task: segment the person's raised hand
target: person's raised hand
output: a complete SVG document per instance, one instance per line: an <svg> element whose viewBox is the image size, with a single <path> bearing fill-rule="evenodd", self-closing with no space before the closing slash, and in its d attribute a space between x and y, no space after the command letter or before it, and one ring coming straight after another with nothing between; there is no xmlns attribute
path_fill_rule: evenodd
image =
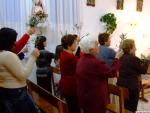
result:
<svg viewBox="0 0 150 113"><path fill-rule="evenodd" d="M36 32L36 28L35 27L31 27L27 30L27 34L30 35L34 34Z"/></svg>
<svg viewBox="0 0 150 113"><path fill-rule="evenodd" d="M38 58L40 54L39 50L36 48L32 51L31 55L35 58Z"/></svg>
<svg viewBox="0 0 150 113"><path fill-rule="evenodd" d="M116 54L115 58L118 58L119 60L120 56L121 58L124 53L122 49L120 49Z"/></svg>

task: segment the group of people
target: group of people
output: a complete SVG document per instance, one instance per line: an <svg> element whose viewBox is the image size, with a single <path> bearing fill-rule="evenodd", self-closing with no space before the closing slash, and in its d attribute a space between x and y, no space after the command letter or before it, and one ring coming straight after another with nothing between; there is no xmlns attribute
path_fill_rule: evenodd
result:
<svg viewBox="0 0 150 113"><path fill-rule="evenodd" d="M37 73L37 83L48 91L52 92L51 85L51 78L55 69L51 65L52 59L55 58L56 68L61 72L61 78L59 82L59 87L61 94L65 99L68 106L68 113L105 113L105 106L110 102L108 90L108 78L117 78L117 82L116 85L127 88L129 92L129 98L124 100L125 108L133 112L136 112L138 102L140 89L141 79L141 74L146 73L149 65L149 63L145 64L142 64L140 59L135 55L136 47L133 39L126 39L121 46L120 51L116 52L113 49L109 48L110 44L110 35L107 33L99 33L98 40L90 35L85 35L80 41L78 35L70 34L64 35L61 39L61 44L56 47L56 55L50 52L45 49L46 45L46 36L38 36L35 43L35 48L32 53L24 67L16 54L20 52L27 42L30 36L35 32L35 28L30 28L24 36L20 40L16 42L17 35L16 31L10 28L1 28L0 31L0 113L37 113L37 111L33 101L32 100L27 91L27 86L26 81L32 71L33 63L36 62L37 68L36 75Z"/></svg>
<svg viewBox="0 0 150 113"><path fill-rule="evenodd" d="M127 88L129 93L128 98L124 101L125 108L133 112L136 112L139 98L139 94L141 85L141 74L147 73L148 69L149 63L143 64L139 58L135 56L136 48L135 43L133 39L128 39L124 40L119 51L116 53L113 49L109 48L111 42L109 33L100 33L98 37L98 41L93 37L89 35L84 36L79 42L79 46L83 54L80 58L75 56L74 52L77 46L77 38L70 34L62 37L61 42L64 49L60 56L60 69L61 73L60 88L61 92L64 96L66 100L68 107L69 113L81 113L81 109L85 113L105 113L105 107L110 101L108 91L108 78L114 78L118 79L116 85ZM115 83L110 81L109 83Z"/></svg>

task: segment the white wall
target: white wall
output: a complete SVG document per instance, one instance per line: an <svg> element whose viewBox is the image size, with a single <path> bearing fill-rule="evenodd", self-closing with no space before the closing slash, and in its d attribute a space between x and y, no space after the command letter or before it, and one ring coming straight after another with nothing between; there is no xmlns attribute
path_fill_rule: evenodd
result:
<svg viewBox="0 0 150 113"><path fill-rule="evenodd" d="M124 0L124 10L116 10L116 0L95 0L96 2L96 6L94 7L86 6L86 1L88 0L80 0L80 20L82 24L81 36L82 36L87 33L89 33L93 35L96 39L98 36L99 32L104 32L104 24L99 21L100 17L105 14L109 12L111 12L115 14L117 18L117 28L112 35L112 42L111 47L112 47L117 50L120 40L119 35L123 33L128 33L128 37L131 37L135 39L137 47L137 55L140 56L140 53L148 54L150 50L147 51L147 48L150 48L150 34L149 30L150 22L150 16L149 12L150 8L150 1L148 0L144 0L143 9L142 13L136 12L136 0ZM55 46L60 43L60 37L49 37L54 34L54 30L53 32L49 27L45 32L45 33L48 38L48 49L54 51ZM35 82L36 82L35 70L33 70L32 75L30 78L31 79ZM131 27L130 25L131 23L135 23L136 25L135 27Z"/></svg>
<svg viewBox="0 0 150 113"><path fill-rule="evenodd" d="M95 7L86 6L86 1L88 0L80 0L81 4L80 8L81 12L81 22L83 26L82 27L81 36L87 33L91 33L96 39L100 31L101 32L105 31L104 28L104 23L101 23L99 20L101 16L109 12L110 12L114 13L117 18L117 28L113 34L112 35L112 43L111 47L117 49L120 41L119 35L123 33L128 33L128 37L131 38L135 39L137 48L137 54L139 57L140 53L149 54L148 53L147 48L150 48L150 43L149 45L150 37L149 27L150 25L150 16L149 12L150 8L150 1L148 0L144 0L143 7L143 11L141 12L136 12L136 0L124 0L124 10L116 10L116 0L95 0L96 2ZM133 27L131 27L131 23L137 24Z"/></svg>

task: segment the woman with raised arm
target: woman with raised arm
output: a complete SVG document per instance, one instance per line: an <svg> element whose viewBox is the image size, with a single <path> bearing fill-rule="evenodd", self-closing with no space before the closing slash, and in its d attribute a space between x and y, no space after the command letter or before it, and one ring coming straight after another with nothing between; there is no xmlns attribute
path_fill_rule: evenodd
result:
<svg viewBox="0 0 150 113"><path fill-rule="evenodd" d="M68 105L68 109L69 113L80 113L80 110L78 104L76 88L77 88L76 85L76 66L78 58L72 53L75 51L77 44L77 37L73 36L75 35L68 34L68 35L63 36L61 40L61 44L63 47L63 52L61 52L60 59L60 70L61 72L60 87L61 94L65 97L67 105Z"/></svg>
<svg viewBox="0 0 150 113"><path fill-rule="evenodd" d="M108 83L108 78L117 76L117 72L119 68L119 59L122 54L122 51L121 51L117 53L113 62L111 66L106 65L103 60L96 58L96 56L99 50L98 46L98 42L92 36L88 35L83 38L82 39L79 44L81 48L81 52L82 50L84 52L84 56L82 56L79 60L77 64L76 70L77 78L77 91L79 103L80 107L82 108L84 112L82 113L105 113L105 106L110 103L109 102Z"/></svg>
<svg viewBox="0 0 150 113"><path fill-rule="evenodd" d="M27 62L25 68L22 64L17 55L12 52L10 52L11 50L15 45L16 40L17 36L17 32L14 30L10 28L1 28L0 31L0 113L37 113L37 111L33 102L27 91L27 86L26 81L30 74L32 70L33 65L35 61L39 55L39 53L38 49L34 49L32 53Z"/></svg>
<svg viewBox="0 0 150 113"><path fill-rule="evenodd" d="M30 27L27 31L19 40L15 42L15 46L13 46L13 48L9 51L11 51L17 54L24 48L28 41L30 37L30 35L34 34L36 30L36 28L34 27Z"/></svg>
<svg viewBox="0 0 150 113"><path fill-rule="evenodd" d="M146 65L143 65L141 61L138 57L135 56L136 48L135 43L133 39L128 39L124 40L121 46L122 50L123 48L124 53L120 60L120 64L119 77L117 83L118 85L123 87L128 88L129 94L129 98L124 101L125 108L133 112L136 112L139 98L139 94L141 85L141 74L145 74L147 71L149 64L148 62Z"/></svg>

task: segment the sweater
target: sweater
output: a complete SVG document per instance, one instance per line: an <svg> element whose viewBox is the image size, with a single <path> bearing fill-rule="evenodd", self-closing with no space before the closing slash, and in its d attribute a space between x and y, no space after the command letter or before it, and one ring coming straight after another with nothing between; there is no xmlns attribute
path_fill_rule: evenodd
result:
<svg viewBox="0 0 150 113"><path fill-rule="evenodd" d="M33 64L35 62L36 58L35 59L32 55L27 62L26 66L24 67L19 59L17 55L9 51L1 51L0 54L0 87L7 88L20 88L26 86L26 80L29 76L32 70Z"/></svg>

